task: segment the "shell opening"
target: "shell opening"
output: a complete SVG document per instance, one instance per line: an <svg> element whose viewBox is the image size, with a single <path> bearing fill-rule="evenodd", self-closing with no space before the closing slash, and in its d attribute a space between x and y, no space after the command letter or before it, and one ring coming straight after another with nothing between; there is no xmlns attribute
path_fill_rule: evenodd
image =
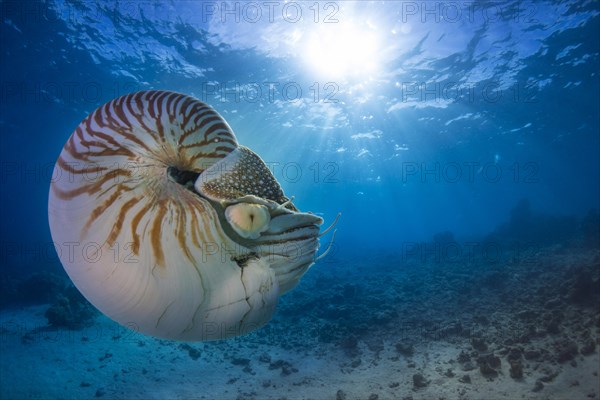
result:
<svg viewBox="0 0 600 400"><path fill-rule="evenodd" d="M197 179L200 174L196 172L192 171L188 171L177 169L179 168L170 165L167 169L167 174L170 179L179 184L188 187L193 187L194 183Z"/></svg>
<svg viewBox="0 0 600 400"><path fill-rule="evenodd" d="M259 204L245 203L240 203L227 207L225 211L225 217L233 229L242 237L248 239L257 239L260 235L260 234L268 229L271 218L267 207Z"/></svg>

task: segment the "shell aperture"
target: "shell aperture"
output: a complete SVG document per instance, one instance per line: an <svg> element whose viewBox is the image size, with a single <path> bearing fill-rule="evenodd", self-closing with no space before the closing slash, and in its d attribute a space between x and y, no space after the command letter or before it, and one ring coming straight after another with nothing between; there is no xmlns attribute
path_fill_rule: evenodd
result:
<svg viewBox="0 0 600 400"><path fill-rule="evenodd" d="M48 210L51 233L62 264L75 285L90 302L110 318L137 331L159 337L182 340L216 340L243 334L261 327L271 319L280 295L293 288L315 260L322 219L312 214L298 212L260 157L239 144L227 122L210 106L186 95L165 91L142 91L117 98L98 108L81 122L64 146L56 163L50 189Z"/></svg>

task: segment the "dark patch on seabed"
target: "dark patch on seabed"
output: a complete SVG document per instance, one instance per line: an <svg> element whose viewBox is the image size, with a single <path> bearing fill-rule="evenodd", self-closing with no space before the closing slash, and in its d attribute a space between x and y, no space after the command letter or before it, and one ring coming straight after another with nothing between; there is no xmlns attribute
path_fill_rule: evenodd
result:
<svg viewBox="0 0 600 400"><path fill-rule="evenodd" d="M19 282L2 277L2 309L0 313L2 398L79 398L311 399L598 399L600 326L600 247L598 243L598 214L592 210L584 220L534 215L523 201L514 208L509 222L478 243L457 242L451 232L439 233L430 243L414 243L397 252L372 251L361 255L334 256L318 264L293 291L283 297L273 322L254 333L237 339L205 343L182 343L151 338L120 327L97 313L61 275L38 274ZM546 230L526 246L514 239L525 232L542 231Z"/></svg>

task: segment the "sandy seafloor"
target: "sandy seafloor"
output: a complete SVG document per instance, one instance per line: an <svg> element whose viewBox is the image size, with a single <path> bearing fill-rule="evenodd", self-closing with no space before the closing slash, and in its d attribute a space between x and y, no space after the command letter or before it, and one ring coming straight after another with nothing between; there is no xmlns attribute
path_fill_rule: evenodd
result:
<svg viewBox="0 0 600 400"><path fill-rule="evenodd" d="M409 261L395 267L393 254L374 253L364 258L355 257L317 264L294 290L281 299L275 319L263 329L243 337L219 342L185 343L154 339L123 328L99 314L92 325L80 330L48 328L44 313L48 305L9 307L0 312L0 375L1 399L112 399L429 399L600 399L600 361L597 349L600 342L600 250L567 249L558 246L539 250L512 260L478 265L476 261L448 263Z"/></svg>

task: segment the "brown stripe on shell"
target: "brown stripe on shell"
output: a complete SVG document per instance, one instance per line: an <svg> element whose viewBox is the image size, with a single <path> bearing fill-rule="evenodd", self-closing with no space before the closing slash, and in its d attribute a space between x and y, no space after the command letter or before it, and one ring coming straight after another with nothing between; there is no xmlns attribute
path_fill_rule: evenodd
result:
<svg viewBox="0 0 600 400"><path fill-rule="evenodd" d="M78 165L82 163L76 162L69 162L65 161L61 154L57 161L57 165L62 169L72 174L85 174L94 173L98 174L103 171L107 170L107 167L103 167L96 164L89 167L84 168L80 169L76 169L73 164Z"/></svg>
<svg viewBox="0 0 600 400"><path fill-rule="evenodd" d="M65 190L59 189L56 185L52 185L52 189L57 196L61 199L66 200L70 200L85 193L89 194L93 194L97 193L108 180L117 178L115 176L123 176L130 177L132 172L122 169L112 171L106 175L96 183L87 185L71 190Z"/></svg>
<svg viewBox="0 0 600 400"><path fill-rule="evenodd" d="M198 120L205 117L203 115L214 115L214 111L207 106L199 109L204 111L200 114L195 115L194 122L192 126L189 130L185 130L185 126L189 123L189 118L181 124L181 128L184 133L180 137L177 144L182 144L185 139L191 134L197 131L203 127L198 126Z"/></svg>
<svg viewBox="0 0 600 400"><path fill-rule="evenodd" d="M216 131L219 130L226 132L227 130L227 126L223 123L216 123L212 125L207 129L206 130L204 134L205 139L208 139L209 135L210 135Z"/></svg>
<svg viewBox="0 0 600 400"><path fill-rule="evenodd" d="M142 199L138 197L134 197L127 201L122 207L107 239L107 244L112 247L118 236L122 228L125 217L129 210L135 206L135 205Z"/></svg>
<svg viewBox="0 0 600 400"><path fill-rule="evenodd" d="M180 96L171 94L167 99L165 107L167 111L167 113L169 117L169 122L174 125L176 120L175 107L171 108L174 104L176 105L179 100Z"/></svg>
<svg viewBox="0 0 600 400"><path fill-rule="evenodd" d="M217 146L214 152L210 153L197 153L189 160L193 162L201 158L223 158L233 150L233 148L231 148L223 146ZM226 152L223 154L218 154L215 152L219 150L222 151Z"/></svg>
<svg viewBox="0 0 600 400"><path fill-rule="evenodd" d="M166 204L169 200L163 199L158 202L158 207L157 214L154 218L150 233L151 243L152 248L156 259L156 262L159 267L165 267L164 258L164 252L162 246L162 225L163 219L166 214L167 210Z"/></svg>
<svg viewBox="0 0 600 400"><path fill-rule="evenodd" d="M119 185L116 191L107 199L99 206L94 209L87 220L82 232L82 237L85 237L89 228L93 222L109 208L115 203L115 202L122 194L124 192L130 191L131 189L123 185Z"/></svg>
<svg viewBox="0 0 600 400"><path fill-rule="evenodd" d="M85 124L86 130L92 137L97 137L109 143L115 147L120 147L120 143L111 136L107 134L100 131L95 130L92 126L92 120L95 120L99 118L101 114L100 112L96 112L96 113L91 115L82 122Z"/></svg>
<svg viewBox="0 0 600 400"><path fill-rule="evenodd" d="M152 203L147 202L145 206L136 214L132 220L131 225L130 223L131 227L133 242L132 250L135 255L139 255L140 241L140 236L137 232L138 227L141 220L148 212L152 207Z"/></svg>
<svg viewBox="0 0 600 400"><path fill-rule="evenodd" d="M191 211L191 229L190 229L192 237L192 242L199 248L201 248L200 234L198 232L198 226L199 226L195 208L192 208Z"/></svg>
<svg viewBox="0 0 600 400"><path fill-rule="evenodd" d="M203 140L203 141L195 143L185 145L181 146L182 148L187 149L209 145L211 142L211 140ZM225 143L226 144L231 144L234 148L238 145L232 140L227 138L223 138L219 137L218 142L221 144Z"/></svg>
<svg viewBox="0 0 600 400"><path fill-rule="evenodd" d="M114 109L115 113L120 120L124 123L127 129L132 130L133 128L130 121L126 114L123 106L124 100L127 97L121 97L121 98L114 100Z"/></svg>
<svg viewBox="0 0 600 400"><path fill-rule="evenodd" d="M185 215L184 209L183 211L179 204L176 210L175 214L177 219L175 228L176 234L180 247L184 252L188 259L193 260L189 252L189 249L186 243L186 239L185 230L186 226Z"/></svg>
<svg viewBox="0 0 600 400"><path fill-rule="evenodd" d="M165 96L169 94L166 93L161 93L157 95L152 104L156 105L156 114L155 118L157 131L161 140L161 142L165 143L165 130L161 120L162 116L162 103ZM148 110L154 110L154 106L150 105Z"/></svg>

